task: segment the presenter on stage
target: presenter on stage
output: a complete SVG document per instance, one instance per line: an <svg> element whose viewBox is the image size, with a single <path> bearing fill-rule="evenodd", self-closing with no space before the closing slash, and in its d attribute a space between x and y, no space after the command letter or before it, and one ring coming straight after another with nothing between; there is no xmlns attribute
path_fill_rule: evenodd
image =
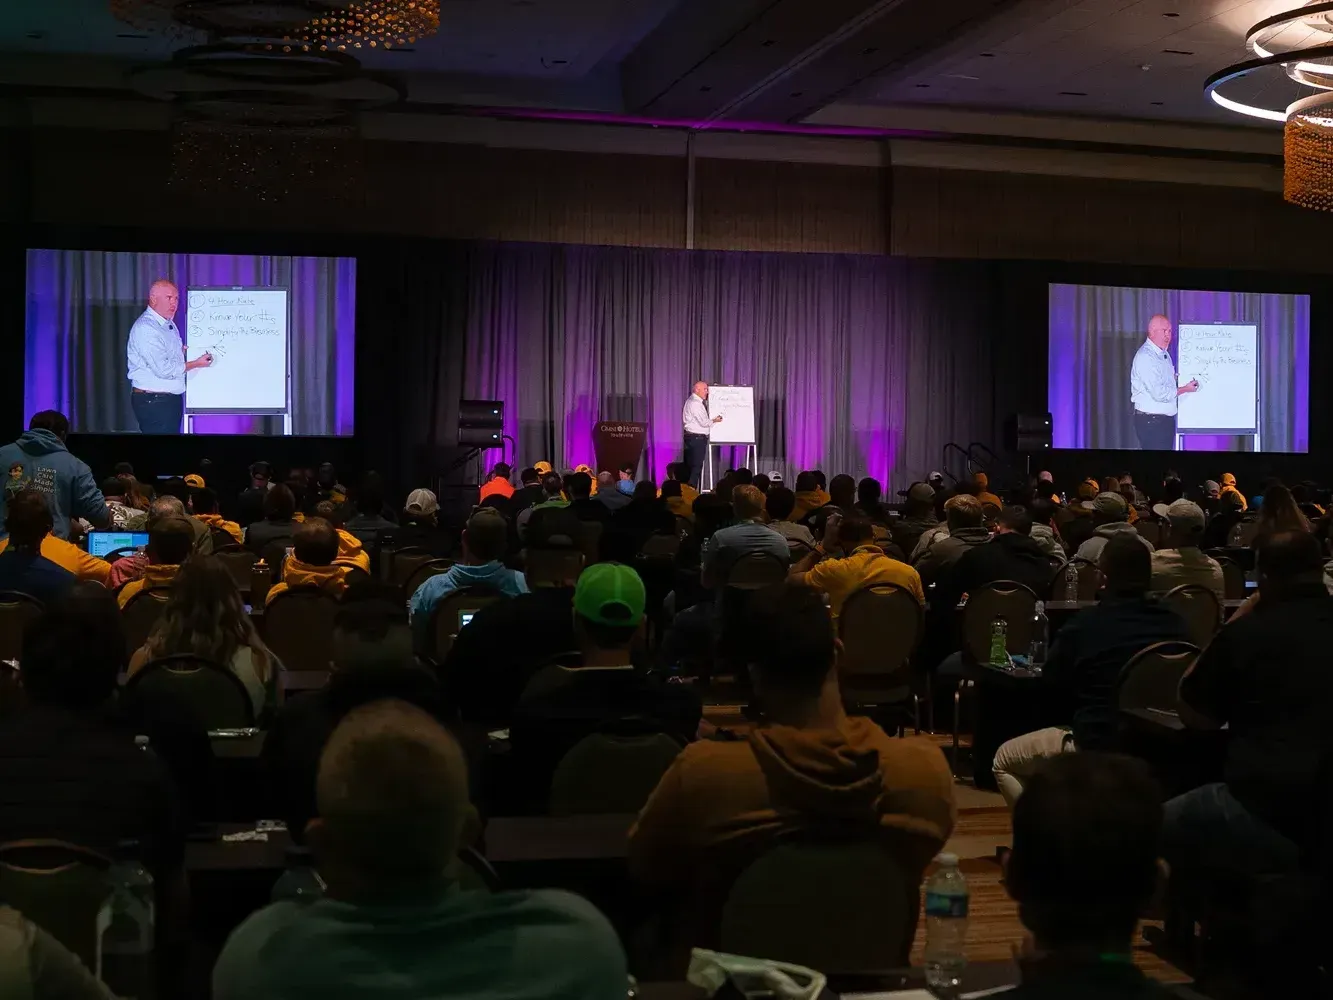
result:
<svg viewBox="0 0 1333 1000"><path fill-rule="evenodd" d="M721 414L710 418L706 402L710 389L706 382L700 381L695 383L692 393L685 402L682 415L684 438L684 462L689 468L688 483L698 489L707 454L710 426L722 420Z"/></svg>
<svg viewBox="0 0 1333 1000"><path fill-rule="evenodd" d="M140 432L150 434L180 434L182 424L187 371L210 366L214 359L207 353L192 361L186 361L186 350L173 319L178 307L179 295L177 287L169 280L159 279L150 286L147 308L131 327L127 348L127 374L132 386L131 404Z"/></svg>
<svg viewBox="0 0 1333 1000"><path fill-rule="evenodd" d="M1132 363L1130 378L1131 398L1135 431L1141 448L1145 450L1174 450L1179 395L1195 392L1200 388L1196 379L1181 387L1169 352L1173 331L1171 322L1166 316L1159 314L1150 318L1146 340L1137 351Z"/></svg>

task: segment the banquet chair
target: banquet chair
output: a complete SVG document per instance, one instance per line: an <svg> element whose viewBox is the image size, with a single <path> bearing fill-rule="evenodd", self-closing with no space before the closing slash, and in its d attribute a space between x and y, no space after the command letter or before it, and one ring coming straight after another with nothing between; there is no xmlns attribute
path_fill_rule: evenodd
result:
<svg viewBox="0 0 1333 1000"><path fill-rule="evenodd" d="M1224 595L1227 600L1243 600L1247 597L1245 575L1239 564L1227 556L1220 556L1215 559L1222 568L1224 588Z"/></svg>
<svg viewBox="0 0 1333 1000"><path fill-rule="evenodd" d="M843 651L837 662L839 679L844 702L856 707L873 706L883 712L905 710L910 702L915 733L921 732L920 697L913 692L910 660L924 632L924 614L920 603L907 591L894 586L877 585L859 589L847 598L837 619L838 638L843 642ZM893 726L901 732L904 727L900 722Z"/></svg>
<svg viewBox="0 0 1333 1000"><path fill-rule="evenodd" d="M1200 654L1200 648L1192 643L1180 641L1164 641L1151 644L1134 655L1121 670L1117 682L1117 703L1120 710L1151 709L1167 712L1178 712L1178 688L1184 673Z"/></svg>
<svg viewBox="0 0 1333 1000"><path fill-rule="evenodd" d="M1201 648L1207 646L1222 624L1222 608L1213 590L1198 584L1186 584L1174 588L1163 595L1162 601L1179 615L1185 622L1192 641Z"/></svg>
<svg viewBox="0 0 1333 1000"><path fill-rule="evenodd" d="M417 589L430 577L443 574L454 564L452 560L432 557L428 555L420 556L399 554L393 559L392 578L396 585L401 579L405 598L410 600Z"/></svg>
<svg viewBox="0 0 1333 1000"><path fill-rule="evenodd" d="M446 595L431 611L429 631L429 648L420 651L430 662L443 663L460 629L465 626L468 617L488 605L507 599L499 591L489 587L477 586L454 591Z"/></svg>
<svg viewBox="0 0 1333 1000"><path fill-rule="evenodd" d="M30 839L0 844L0 900L20 911L81 959L89 969L97 968L99 915L109 900L110 888L107 878L110 860L97 852L72 843L47 839Z"/></svg>
<svg viewBox="0 0 1333 1000"><path fill-rule="evenodd" d="M722 910L719 946L723 952L795 963L832 975L865 973L907 965L920 905L916 881L908 878L898 861L871 832L862 832L854 839L783 839L750 863L733 883ZM829 919L837 914L856 914L855 920Z"/></svg>
<svg viewBox="0 0 1333 1000"><path fill-rule="evenodd" d="M254 727L256 723L252 699L244 684L236 674L226 666L193 654L176 654L151 660L129 677L122 694L150 710L158 708L174 717L187 719L198 729L205 731Z"/></svg>
<svg viewBox="0 0 1333 1000"><path fill-rule="evenodd" d="M131 656L146 642L164 611L172 590L168 586L142 589L137 593L120 609L125 632L128 652Z"/></svg>
<svg viewBox="0 0 1333 1000"><path fill-rule="evenodd" d="M992 581L972 592L962 612L962 649L964 662L983 664L989 662L992 622L997 617L1003 618L1006 623L1006 651L1010 654L1026 654L1030 651L1037 596L1029 587L1015 581ZM974 680L964 677L958 680L954 692L951 766L957 771L961 721L961 705L964 695L975 687Z"/></svg>
<svg viewBox="0 0 1333 1000"><path fill-rule="evenodd" d="M23 635L29 625L41 615L44 609L42 602L29 594L15 591L0 591L0 660L18 660L21 653Z"/></svg>
<svg viewBox="0 0 1333 1000"><path fill-rule="evenodd" d="M296 586L279 593L266 605L262 622L263 639L271 651L288 671L329 671L332 661L334 621L338 607L337 599L317 586Z"/></svg>
<svg viewBox="0 0 1333 1000"><path fill-rule="evenodd" d="M669 736L659 733L632 735L593 733L580 740L562 757L553 774L549 798L549 813L554 816L621 813L634 814L642 808L663 775L680 753L681 745Z"/></svg>
<svg viewBox="0 0 1333 1000"><path fill-rule="evenodd" d="M214 557L228 573L240 593L246 595L251 592L253 569L258 557L253 553L239 546L235 546L225 551L214 551Z"/></svg>

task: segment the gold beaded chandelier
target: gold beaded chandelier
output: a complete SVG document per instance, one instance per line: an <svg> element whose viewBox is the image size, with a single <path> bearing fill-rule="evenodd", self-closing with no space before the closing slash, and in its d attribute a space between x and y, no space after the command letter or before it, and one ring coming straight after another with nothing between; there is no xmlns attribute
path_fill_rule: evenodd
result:
<svg viewBox="0 0 1333 1000"><path fill-rule="evenodd" d="M1251 26L1244 41L1253 58L1229 66L1211 75L1205 83L1205 93L1220 106L1232 112L1254 118L1284 123L1284 199L1291 203L1316 210L1333 211L1333 2L1311 0L1303 5L1268 17Z"/></svg>

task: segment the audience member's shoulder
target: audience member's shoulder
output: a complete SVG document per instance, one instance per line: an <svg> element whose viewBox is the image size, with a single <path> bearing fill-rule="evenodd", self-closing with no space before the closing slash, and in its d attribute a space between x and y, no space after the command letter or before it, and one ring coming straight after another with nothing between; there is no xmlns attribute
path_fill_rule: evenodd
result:
<svg viewBox="0 0 1333 1000"><path fill-rule="evenodd" d="M563 890L543 889L495 894L491 899L492 905L508 910L511 919L520 924L540 926L541 934L538 940L553 953L567 953L572 957L576 954L581 962L602 961L624 968L625 958L616 932L606 917L590 902L582 897Z"/></svg>

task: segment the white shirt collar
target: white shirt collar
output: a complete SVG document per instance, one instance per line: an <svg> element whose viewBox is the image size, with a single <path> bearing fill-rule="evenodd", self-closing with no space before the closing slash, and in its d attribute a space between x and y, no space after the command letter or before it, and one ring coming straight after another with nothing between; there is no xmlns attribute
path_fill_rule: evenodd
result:
<svg viewBox="0 0 1333 1000"><path fill-rule="evenodd" d="M1156 356L1165 359L1169 359L1169 349L1165 349L1161 348L1149 339L1145 338L1145 346L1149 348Z"/></svg>
<svg viewBox="0 0 1333 1000"><path fill-rule="evenodd" d="M170 329L174 326L173 321L162 316L150 306L145 309L144 318L148 318L156 324L164 329Z"/></svg>
<svg viewBox="0 0 1333 1000"><path fill-rule="evenodd" d="M704 398L695 393L691 393L692 398L700 401L701 402L705 402Z"/></svg>

